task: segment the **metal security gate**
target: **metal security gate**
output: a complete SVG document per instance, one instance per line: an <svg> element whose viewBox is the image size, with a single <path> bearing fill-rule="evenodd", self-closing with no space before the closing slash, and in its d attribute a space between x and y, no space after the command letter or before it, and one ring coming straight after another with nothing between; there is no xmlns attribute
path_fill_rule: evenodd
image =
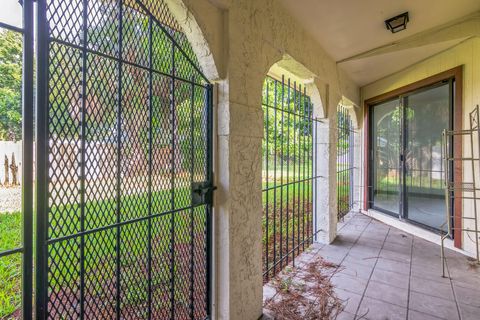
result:
<svg viewBox="0 0 480 320"><path fill-rule="evenodd" d="M291 262L295 263L295 258L311 244L315 235L313 226L315 197L313 192L317 178L314 165L315 145L315 136L317 120L313 118L313 105L304 87L282 76L281 81L267 76L264 83L262 104L264 115L263 164L262 184L263 214L263 278L265 283Z"/></svg>
<svg viewBox="0 0 480 320"><path fill-rule="evenodd" d="M38 90L36 184L37 202L36 317L42 319L206 319L210 313L210 253L212 185L212 87L202 73L191 47L163 1L135 0L38 0Z"/></svg>
<svg viewBox="0 0 480 320"><path fill-rule="evenodd" d="M1 146L2 171L3 165L7 165L4 176L0 183L0 188L14 187L12 189L21 187L19 194L2 192L0 199L2 203L0 210L0 319L30 319L32 314L33 240L33 186L32 182L33 174L33 120L34 108L33 104L34 52L34 43L33 39L34 29L34 7L33 0L24 0L20 2L12 0L2 1L1 7L5 14L1 14L0 23L1 52L0 63L0 131L12 133L16 136L15 140L22 145L20 153L21 157L16 158L18 172L21 177L20 181L13 180L11 185L8 184L8 162L3 162L7 152ZM21 206L13 205L14 209L2 205L12 200L21 202ZM15 163L9 162L13 174ZM16 118L18 122L11 120ZM9 153L8 158L13 155Z"/></svg>
<svg viewBox="0 0 480 320"><path fill-rule="evenodd" d="M337 202L338 218L339 220L345 216L353 208L354 170L354 161L355 133L352 120L348 110L345 106L339 105L337 109L337 128L338 132L337 153Z"/></svg>

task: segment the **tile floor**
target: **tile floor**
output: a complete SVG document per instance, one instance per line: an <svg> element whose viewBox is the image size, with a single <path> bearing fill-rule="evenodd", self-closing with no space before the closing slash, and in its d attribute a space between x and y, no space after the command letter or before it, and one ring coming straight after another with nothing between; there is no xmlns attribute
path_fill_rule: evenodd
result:
<svg viewBox="0 0 480 320"><path fill-rule="evenodd" d="M416 320L443 319L450 320L459 319L480 320L480 268L474 268L465 256L450 250L446 251L448 279L441 277L440 246L403 232L361 214L356 214L349 217L339 228L338 237L332 245L315 244L297 259L297 266L300 270L302 265L319 255L329 261L343 266L332 277L331 281L335 286L337 295L343 302L344 310L336 319L379 319L386 320L403 319ZM275 289L268 284L264 288L264 300L275 295Z"/></svg>

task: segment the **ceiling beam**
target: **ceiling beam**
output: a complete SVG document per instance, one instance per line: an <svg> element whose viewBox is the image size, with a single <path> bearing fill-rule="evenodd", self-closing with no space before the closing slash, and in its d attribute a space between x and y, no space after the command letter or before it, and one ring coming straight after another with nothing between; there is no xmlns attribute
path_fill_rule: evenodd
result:
<svg viewBox="0 0 480 320"><path fill-rule="evenodd" d="M412 48L458 39L465 39L473 37L480 37L480 11L473 14L454 21L416 34L405 38L398 41L369 50L338 61L337 64L385 54Z"/></svg>

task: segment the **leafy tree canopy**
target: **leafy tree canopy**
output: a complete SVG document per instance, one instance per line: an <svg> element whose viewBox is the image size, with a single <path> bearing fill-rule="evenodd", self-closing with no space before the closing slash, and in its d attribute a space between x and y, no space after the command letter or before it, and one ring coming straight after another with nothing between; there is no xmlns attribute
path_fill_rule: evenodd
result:
<svg viewBox="0 0 480 320"><path fill-rule="evenodd" d="M22 119L21 100L22 74L22 35L16 32L8 30L0 31L0 140L21 140L21 123Z"/></svg>

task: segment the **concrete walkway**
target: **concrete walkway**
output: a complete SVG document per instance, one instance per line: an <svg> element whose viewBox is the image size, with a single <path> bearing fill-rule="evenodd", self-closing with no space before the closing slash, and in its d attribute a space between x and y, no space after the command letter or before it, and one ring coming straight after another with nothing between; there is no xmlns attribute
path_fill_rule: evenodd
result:
<svg viewBox="0 0 480 320"><path fill-rule="evenodd" d="M344 310L336 319L405 319L414 320L445 319L449 320L460 319L480 320L480 268L474 265L464 256L449 249L446 253L449 278L441 278L440 246L405 233L361 214L355 214L340 227L337 240L332 244L323 246L316 244L312 245L311 250L299 256L297 267L319 256L342 267L331 278L337 295L343 302ZM274 296L276 291L268 283L264 288L264 299Z"/></svg>

